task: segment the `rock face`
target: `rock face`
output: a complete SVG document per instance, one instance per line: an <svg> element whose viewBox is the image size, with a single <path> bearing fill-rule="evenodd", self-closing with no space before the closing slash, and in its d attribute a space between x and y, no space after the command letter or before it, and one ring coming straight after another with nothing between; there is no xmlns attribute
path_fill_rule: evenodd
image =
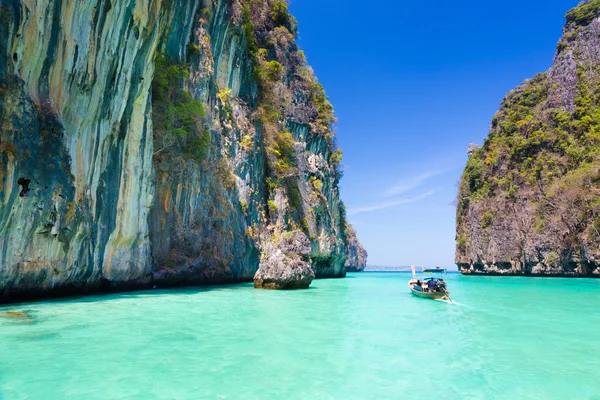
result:
<svg viewBox="0 0 600 400"><path fill-rule="evenodd" d="M270 238L277 232L301 232L311 240L308 261L317 277L341 277L345 275L345 221L338 188L341 153L334 145L332 106L295 43L297 25L283 1L268 0L107 1L103 0L8 0L0 3L0 272L0 302L24 297L161 285L204 284L251 280L258 268L261 251L271 252Z"/></svg>
<svg viewBox="0 0 600 400"><path fill-rule="evenodd" d="M345 233L347 239L346 256L345 267L347 272L361 272L365 270L367 263L368 254L358 239L354 228L349 224L347 224Z"/></svg>
<svg viewBox="0 0 600 400"><path fill-rule="evenodd" d="M594 0L582 4L567 13L563 36L559 43L554 64L550 70L527 81L507 95L492 122L490 134L481 148L470 147L470 157L461 181L458 199L456 262L463 274L600 277L600 126L600 1Z"/></svg>
<svg viewBox="0 0 600 400"><path fill-rule="evenodd" d="M275 234L272 240L267 243L264 247L260 262L260 266L254 277L254 286L257 288L268 289L304 289L308 288L315 276L309 262L310 246L310 242L304 233L298 231Z"/></svg>

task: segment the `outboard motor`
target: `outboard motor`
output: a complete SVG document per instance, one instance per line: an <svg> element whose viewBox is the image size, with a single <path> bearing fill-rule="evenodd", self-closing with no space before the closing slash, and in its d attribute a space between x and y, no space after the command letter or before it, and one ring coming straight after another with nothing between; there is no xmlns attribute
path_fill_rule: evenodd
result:
<svg viewBox="0 0 600 400"><path fill-rule="evenodd" d="M446 284L445 280L441 279L438 279L437 282L437 286L438 290L445 293L446 292L447 292Z"/></svg>

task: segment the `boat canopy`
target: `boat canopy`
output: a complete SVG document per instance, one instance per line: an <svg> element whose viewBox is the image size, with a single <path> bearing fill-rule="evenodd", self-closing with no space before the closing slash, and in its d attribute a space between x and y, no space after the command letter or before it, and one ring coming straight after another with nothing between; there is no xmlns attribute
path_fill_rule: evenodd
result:
<svg viewBox="0 0 600 400"><path fill-rule="evenodd" d="M441 273L446 272L446 269L441 269L437 268L439 269L426 269L422 271L425 273Z"/></svg>

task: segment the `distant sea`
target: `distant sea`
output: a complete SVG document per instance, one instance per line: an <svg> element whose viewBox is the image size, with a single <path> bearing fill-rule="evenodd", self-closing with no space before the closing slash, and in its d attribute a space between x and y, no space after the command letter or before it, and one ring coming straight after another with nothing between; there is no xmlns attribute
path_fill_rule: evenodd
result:
<svg viewBox="0 0 600 400"><path fill-rule="evenodd" d="M367 265L364 272L411 272L411 266L383 266ZM457 266L453 265L451 267L441 266L439 268L446 268L450 272L458 272ZM422 268L435 268L435 266L417 266L416 269L417 271L421 271Z"/></svg>
<svg viewBox="0 0 600 400"><path fill-rule="evenodd" d="M457 399L598 399L600 395L600 321L597 310L600 299L600 280L504 277L478 277L449 274L449 287L456 304L416 298L408 293L406 273L354 273L344 279L315 281L307 291L260 291L247 284L219 287L145 291L0 307L0 312L25 312L29 318L0 318L0 399L345 399L410 399L414 398Z"/></svg>

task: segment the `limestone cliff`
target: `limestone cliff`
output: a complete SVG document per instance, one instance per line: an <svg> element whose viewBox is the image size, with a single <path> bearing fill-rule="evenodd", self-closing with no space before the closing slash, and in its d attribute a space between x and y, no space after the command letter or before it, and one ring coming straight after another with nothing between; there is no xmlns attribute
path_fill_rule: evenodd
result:
<svg viewBox="0 0 600 400"><path fill-rule="evenodd" d="M368 254L358 239L355 229L348 223L346 226L346 233L347 242L345 267L347 272L360 272L364 271L367 265L367 260Z"/></svg>
<svg viewBox="0 0 600 400"><path fill-rule="evenodd" d="M507 95L492 122L489 136L481 148L473 147L469 150L470 157L461 181L458 198L456 262L463 274L497 274L537 276L571 276L600 277L600 1L594 0L582 4L567 13L563 36L559 42L554 64L550 70L527 81Z"/></svg>
<svg viewBox="0 0 600 400"><path fill-rule="evenodd" d="M1 0L0 13L0 292L3 301L21 297L159 285L204 284L252 280L265 250L293 231L310 239L308 259L317 277L343 277L347 244L344 214L338 188L341 152L335 145L332 107L295 42L297 23L281 0Z"/></svg>

